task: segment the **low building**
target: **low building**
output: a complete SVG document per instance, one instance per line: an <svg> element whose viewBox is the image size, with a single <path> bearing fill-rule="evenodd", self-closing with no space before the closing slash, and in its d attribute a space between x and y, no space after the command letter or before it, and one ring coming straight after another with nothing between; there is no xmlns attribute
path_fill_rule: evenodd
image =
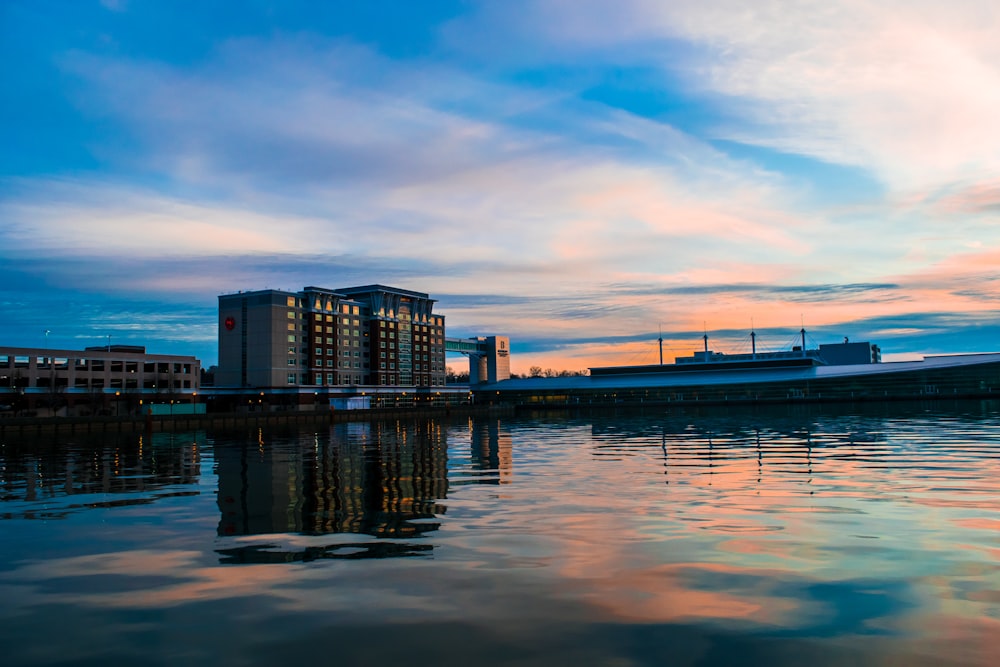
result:
<svg viewBox="0 0 1000 667"><path fill-rule="evenodd" d="M0 403L30 409L41 406L56 410L90 403L96 409L122 408L115 404L125 402L124 409L133 409L144 400L148 403L177 401L189 402L200 389L201 362L193 356L150 354L142 346L110 345L79 350L9 347L0 347Z"/></svg>

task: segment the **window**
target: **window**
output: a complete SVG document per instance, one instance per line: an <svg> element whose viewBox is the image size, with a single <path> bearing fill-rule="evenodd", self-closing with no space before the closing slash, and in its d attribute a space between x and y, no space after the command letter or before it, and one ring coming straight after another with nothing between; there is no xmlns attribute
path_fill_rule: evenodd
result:
<svg viewBox="0 0 1000 667"><path fill-rule="evenodd" d="M288 347L288 353L291 354L295 354L296 352L296 347Z"/></svg>
<svg viewBox="0 0 1000 667"><path fill-rule="evenodd" d="M358 335L359 337L359 331L358 329L354 329L353 331L353 335L357 337Z"/></svg>
<svg viewBox="0 0 1000 667"><path fill-rule="evenodd" d="M354 357L360 357L360 352L359 350L355 350L354 353Z"/></svg>
<svg viewBox="0 0 1000 667"><path fill-rule="evenodd" d="M288 342L296 342L296 336L294 335L288 335Z"/></svg>
<svg viewBox="0 0 1000 667"><path fill-rule="evenodd" d="M326 328L326 333L330 334L334 333L334 327L328 326Z"/></svg>
<svg viewBox="0 0 1000 667"><path fill-rule="evenodd" d="M317 385L321 385L322 383L322 374L320 373L316 373L315 376L315 384Z"/></svg>
<svg viewBox="0 0 1000 667"><path fill-rule="evenodd" d="M334 343L334 339L331 337L327 337L325 340L325 341L327 345L331 345Z"/></svg>
<svg viewBox="0 0 1000 667"><path fill-rule="evenodd" d="M318 325L314 327L314 331L317 333L322 333L323 331L323 327Z"/></svg>
<svg viewBox="0 0 1000 667"><path fill-rule="evenodd" d="M294 311L288 311L287 314L286 313L288 319L295 319L295 315Z"/></svg>
<svg viewBox="0 0 1000 667"><path fill-rule="evenodd" d="M334 374L332 373L328 373L327 376L327 384L331 384L330 385L334 384Z"/></svg>
<svg viewBox="0 0 1000 667"><path fill-rule="evenodd" d="M385 369L386 367L386 362L380 362L380 367L381 369Z"/></svg>
<svg viewBox="0 0 1000 667"><path fill-rule="evenodd" d="M358 315L360 311L360 307L358 306L353 306L353 307L352 311L354 315Z"/></svg>
<svg viewBox="0 0 1000 667"><path fill-rule="evenodd" d="M380 358L386 358L386 353L387 352L384 351L380 352Z"/></svg>
<svg viewBox="0 0 1000 667"><path fill-rule="evenodd" d="M293 323L288 323L287 328L290 331L295 331L296 329L296 325Z"/></svg>
<svg viewBox="0 0 1000 667"><path fill-rule="evenodd" d="M328 356L329 355L330 356L334 355L334 351L332 348L328 348L326 352Z"/></svg>
<svg viewBox="0 0 1000 667"><path fill-rule="evenodd" d="M296 382L296 374L292 373L288 373L290 374L287 374L287 384L295 384Z"/></svg>
<svg viewBox="0 0 1000 667"><path fill-rule="evenodd" d="M322 349L320 348L315 348L315 355L317 356L321 356L322 354Z"/></svg>
<svg viewBox="0 0 1000 667"><path fill-rule="evenodd" d="M295 358L288 358L287 363L287 365L291 366L296 364L296 362Z"/></svg>
<svg viewBox="0 0 1000 667"><path fill-rule="evenodd" d="M385 348L386 346L386 342L384 341L380 341L380 346L381 348ZM384 352L383 355L384 357Z"/></svg>
<svg viewBox="0 0 1000 667"><path fill-rule="evenodd" d="M355 326L359 326L359 319L355 318L352 323Z"/></svg>
<svg viewBox="0 0 1000 667"><path fill-rule="evenodd" d="M296 301L295 297L289 296L286 300L286 305L289 307L293 307L296 305Z"/></svg>
<svg viewBox="0 0 1000 667"><path fill-rule="evenodd" d="M328 359L326 363L328 367L333 367L334 365L334 360L330 359Z"/></svg>
<svg viewBox="0 0 1000 667"><path fill-rule="evenodd" d="M333 322L333 316L329 315L326 315L325 317L325 321L329 323L332 322Z"/></svg>
<svg viewBox="0 0 1000 667"><path fill-rule="evenodd" d="M391 369L395 369L395 364L394 362L390 362L389 367Z"/></svg>

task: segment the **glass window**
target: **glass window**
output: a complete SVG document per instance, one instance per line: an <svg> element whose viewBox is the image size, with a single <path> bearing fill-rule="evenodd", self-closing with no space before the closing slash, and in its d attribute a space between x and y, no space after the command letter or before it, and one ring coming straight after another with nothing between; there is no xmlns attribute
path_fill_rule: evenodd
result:
<svg viewBox="0 0 1000 667"><path fill-rule="evenodd" d="M315 348L315 355L318 356L322 355L322 349L320 348Z"/></svg>
<svg viewBox="0 0 1000 667"><path fill-rule="evenodd" d="M334 374L332 373L328 373L327 376L327 384L331 384L330 385L334 384Z"/></svg>
<svg viewBox="0 0 1000 667"><path fill-rule="evenodd" d="M296 336L294 335L288 335L288 342L296 342Z"/></svg>
<svg viewBox="0 0 1000 667"><path fill-rule="evenodd" d="M289 307L293 307L297 304L296 303L295 297L289 296L286 300L286 305Z"/></svg>
<svg viewBox="0 0 1000 667"><path fill-rule="evenodd" d="M287 384L295 384L296 382L296 374L292 373L288 373L290 374L287 374Z"/></svg>
<svg viewBox="0 0 1000 667"><path fill-rule="evenodd" d="M294 311L288 311L287 314L287 318L290 319L295 319L295 315Z"/></svg>

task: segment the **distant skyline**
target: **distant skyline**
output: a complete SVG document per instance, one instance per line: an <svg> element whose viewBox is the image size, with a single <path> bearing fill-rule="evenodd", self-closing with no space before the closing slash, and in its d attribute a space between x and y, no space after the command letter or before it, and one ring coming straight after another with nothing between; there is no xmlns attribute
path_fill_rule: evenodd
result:
<svg viewBox="0 0 1000 667"><path fill-rule="evenodd" d="M197 355L206 366L217 362L217 295L244 290L380 283L431 294L451 336L510 335L514 370L655 362L661 329L666 360L699 348L706 329L716 351L743 352L752 322L764 349L780 349L805 325L813 341L872 340L890 361L902 355L1000 350L1000 10L987 1L784 2L721 0L318 2L7 1L0 12L0 345L76 348L111 343L146 345L153 352Z"/></svg>

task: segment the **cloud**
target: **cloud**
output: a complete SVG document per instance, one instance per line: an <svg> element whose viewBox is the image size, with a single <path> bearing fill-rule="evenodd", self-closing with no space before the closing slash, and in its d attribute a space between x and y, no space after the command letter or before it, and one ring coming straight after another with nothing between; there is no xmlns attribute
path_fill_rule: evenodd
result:
<svg viewBox="0 0 1000 667"><path fill-rule="evenodd" d="M499 41L479 43L487 25L500 25L525 43L509 60L514 67L532 57L591 59L659 68L667 76L684 82L689 93L716 98L717 105L738 105L740 114L729 114L713 129L713 136L872 170L893 189L905 191L997 176L1000 171L1000 130L994 120L1000 113L1000 47L995 39L1000 19L991 2L964 2L960 9L931 2L788 2L766 1L749 6L736 0L658 2L635 0L617 3L543 1L522 3L514 13L487 6L478 16L456 19L447 33L453 43L474 53L487 47L491 57L506 61Z"/></svg>

